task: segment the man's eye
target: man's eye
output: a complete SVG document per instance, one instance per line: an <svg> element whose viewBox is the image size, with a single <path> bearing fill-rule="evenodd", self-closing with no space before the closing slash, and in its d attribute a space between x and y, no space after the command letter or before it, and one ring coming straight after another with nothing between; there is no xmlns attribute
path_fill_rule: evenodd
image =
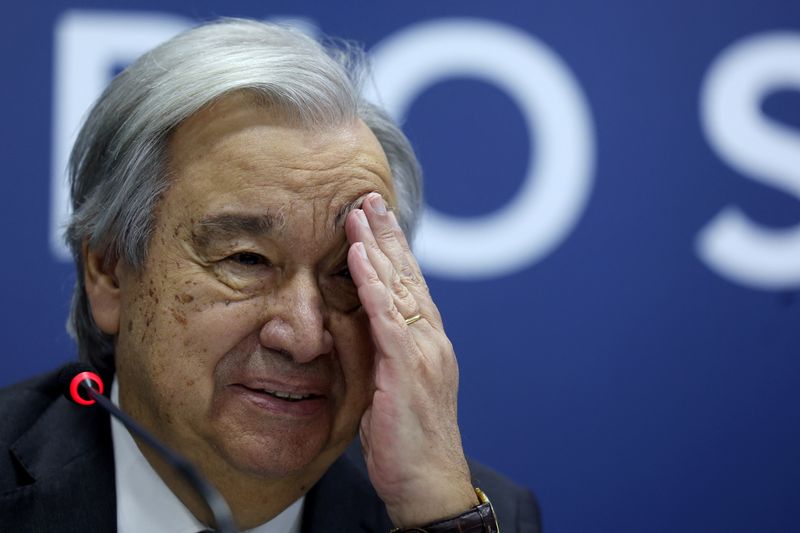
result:
<svg viewBox="0 0 800 533"><path fill-rule="evenodd" d="M345 279L349 281L352 281L352 279L350 271L348 267L344 267L336 273L336 276Z"/></svg>
<svg viewBox="0 0 800 533"><path fill-rule="evenodd" d="M264 257L259 254L254 253L250 252L239 252L228 257L227 259L236 263L247 266L253 266L265 264L269 264L269 261Z"/></svg>
<svg viewBox="0 0 800 533"><path fill-rule="evenodd" d="M349 314L359 309L361 305L355 284L352 279L351 272L345 263L334 271L323 285L323 297L328 306L342 313Z"/></svg>

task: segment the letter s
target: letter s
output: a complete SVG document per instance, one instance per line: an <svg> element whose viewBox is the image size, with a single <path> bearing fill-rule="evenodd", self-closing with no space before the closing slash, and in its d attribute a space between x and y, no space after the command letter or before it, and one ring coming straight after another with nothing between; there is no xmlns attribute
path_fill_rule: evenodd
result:
<svg viewBox="0 0 800 533"><path fill-rule="evenodd" d="M730 165L751 178L786 192L800 200L800 132L768 119L761 113L761 103L771 92L788 89L800 90L800 33L771 32L744 39L725 50L712 64L703 85L701 99L701 120L708 140L718 154ZM800 287L800 225L779 230L763 227L753 222L737 207L727 206L700 231L697 241L697 253L707 266L723 277L743 285L759 289L783 289Z"/></svg>

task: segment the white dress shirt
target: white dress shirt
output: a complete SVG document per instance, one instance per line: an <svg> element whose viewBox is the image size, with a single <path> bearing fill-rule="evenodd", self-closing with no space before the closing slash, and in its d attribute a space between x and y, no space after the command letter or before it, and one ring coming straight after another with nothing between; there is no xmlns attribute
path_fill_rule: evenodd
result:
<svg viewBox="0 0 800 533"><path fill-rule="evenodd" d="M145 531L155 533L196 533L208 528L198 520L172 492L148 462L129 433L120 422L112 417L112 434L116 480L117 524L118 533L140 533ZM250 533L299 533L301 521L304 496L292 504L280 514L268 522L248 531ZM118 406L118 384L115 377L112 387L111 400Z"/></svg>

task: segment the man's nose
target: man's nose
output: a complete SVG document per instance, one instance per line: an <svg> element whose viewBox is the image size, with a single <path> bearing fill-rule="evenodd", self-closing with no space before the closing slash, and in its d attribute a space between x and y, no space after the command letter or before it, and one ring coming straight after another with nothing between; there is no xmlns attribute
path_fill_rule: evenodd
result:
<svg viewBox="0 0 800 533"><path fill-rule="evenodd" d="M267 318L260 331L260 342L265 348L281 351L290 355L297 363L307 363L322 355L330 353L333 348L333 338L327 327L325 305L314 275L310 272L298 272L283 279L270 299L266 311Z"/></svg>

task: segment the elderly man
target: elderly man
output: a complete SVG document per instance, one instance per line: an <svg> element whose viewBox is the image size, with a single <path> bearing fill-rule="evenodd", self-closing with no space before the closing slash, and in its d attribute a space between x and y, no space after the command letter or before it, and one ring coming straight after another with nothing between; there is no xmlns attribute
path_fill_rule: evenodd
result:
<svg viewBox="0 0 800 533"><path fill-rule="evenodd" d="M457 366L453 351L407 241L420 207L420 174L408 141L386 115L360 97L351 67L358 63L356 50L328 50L296 31L251 21L227 20L190 30L144 55L111 83L91 112L76 141L70 167L74 214L67 235L79 271L70 324L82 356L113 382L112 399L134 419L197 466L228 501L238 528L260 531L496 531L495 516L476 484L490 497L503 531L537 531L538 513L532 495L465 459L456 418ZM4 531L199 531L214 523L205 503L162 458L97 409L83 410L60 397L52 374L2 392L3 442L11 451L0 465L0 528Z"/></svg>

